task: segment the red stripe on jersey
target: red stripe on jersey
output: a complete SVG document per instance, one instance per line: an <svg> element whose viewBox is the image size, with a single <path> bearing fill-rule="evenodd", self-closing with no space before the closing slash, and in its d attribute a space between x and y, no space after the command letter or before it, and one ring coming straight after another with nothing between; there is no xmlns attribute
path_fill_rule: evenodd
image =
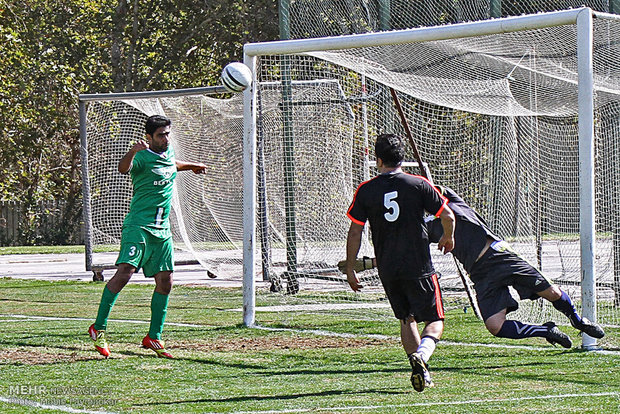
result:
<svg viewBox="0 0 620 414"><path fill-rule="evenodd" d="M419 175L402 172L405 174L413 176L421 179L427 182L440 197L443 201L443 203L441 207L434 215L435 217L439 217L441 213L447 205L448 203L448 199L439 191L437 189L430 180L429 181L426 177Z"/></svg>
<svg viewBox="0 0 620 414"><path fill-rule="evenodd" d="M445 209L445 206L447 206L448 202L449 201L445 200L438 212L435 215L435 217L439 217L444 209Z"/></svg>
<svg viewBox="0 0 620 414"><path fill-rule="evenodd" d="M354 196L349 208L348 208L347 212L347 216L350 220L359 225L364 226L366 222L362 222L356 219L350 215L350 211L355 203L356 197L359 190L363 185L377 178L379 176L376 176L369 180L363 182L359 184L354 194Z"/></svg>
<svg viewBox="0 0 620 414"><path fill-rule="evenodd" d="M443 319L445 316L444 317L444 312L440 287L438 281L437 275L438 274L434 273L431 278L432 278L432 282L435 288L436 309L437 309L438 316Z"/></svg>
<svg viewBox="0 0 620 414"><path fill-rule="evenodd" d="M365 222L360 222L362 221L357 220L350 215L348 213L347 215L351 221L361 226L364 226L365 224Z"/></svg>

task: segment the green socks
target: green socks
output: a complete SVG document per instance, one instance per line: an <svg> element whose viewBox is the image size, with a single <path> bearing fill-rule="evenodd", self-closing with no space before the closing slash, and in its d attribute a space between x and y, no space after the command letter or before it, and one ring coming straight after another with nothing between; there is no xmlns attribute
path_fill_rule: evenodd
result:
<svg viewBox="0 0 620 414"><path fill-rule="evenodd" d="M107 321L109 317L111 311L118 297L118 293L115 294L110 291L106 285L104 288L95 323L94 324L94 328L97 330L105 330L107 325Z"/></svg>
<svg viewBox="0 0 620 414"><path fill-rule="evenodd" d="M151 319L149 331L149 337L153 339L161 339L161 333L162 333L168 305L169 295L165 295L154 291L151 302ZM118 293L114 294L106 286L103 291L103 292L96 319L94 326L95 330L105 330L107 325L107 321L114 305L118 297Z"/></svg>
<svg viewBox="0 0 620 414"><path fill-rule="evenodd" d="M151 302L151 320L150 325L149 334L148 334L151 339L161 339L161 333L162 333L168 305L169 295L165 295L154 291Z"/></svg>

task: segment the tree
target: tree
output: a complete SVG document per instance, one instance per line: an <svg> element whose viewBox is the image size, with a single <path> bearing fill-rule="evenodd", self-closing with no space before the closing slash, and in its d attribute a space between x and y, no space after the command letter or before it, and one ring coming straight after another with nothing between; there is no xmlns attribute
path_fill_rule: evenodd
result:
<svg viewBox="0 0 620 414"><path fill-rule="evenodd" d="M21 237L13 243L25 244L46 243L62 244L71 241L70 236L79 224L81 211L81 188L77 102L79 93L97 93L194 87L218 83L220 68L230 61L242 59L242 44L251 41L275 40L278 32L276 0L239 1L211 0L167 0L156 2L141 0L0 0L0 50L5 62L0 67L0 117L3 123L4 141L0 149L0 200L19 201L23 207ZM46 215L36 207L41 200L65 200L62 224L57 226L58 233L42 237L36 230Z"/></svg>
<svg viewBox="0 0 620 414"><path fill-rule="evenodd" d="M263 0L252 3L248 2L217 0L200 1L184 0L155 2L135 0L131 1L120 0L105 19L109 23L107 45L110 51L110 69L114 92L153 89L164 89L213 84L218 83L219 71L227 62L242 59L242 45L249 41L274 40L278 34L276 2Z"/></svg>

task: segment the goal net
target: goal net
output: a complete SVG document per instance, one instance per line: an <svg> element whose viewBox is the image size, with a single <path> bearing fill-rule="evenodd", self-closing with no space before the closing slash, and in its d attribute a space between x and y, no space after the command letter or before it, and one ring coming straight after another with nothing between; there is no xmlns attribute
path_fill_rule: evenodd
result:
<svg viewBox="0 0 620 414"><path fill-rule="evenodd" d="M353 293L336 265L344 258L349 221L345 215L358 184L376 175L372 146L378 134L388 132L404 133L389 90L396 89L419 151L435 183L452 187L486 218L491 228L511 243L517 251L570 294L586 315L608 325L620 326L620 221L614 218L614 199L620 187L620 115L618 65L620 22L610 15L596 14L591 24L592 47L591 80L594 93L592 116L587 117L579 98L584 82L577 51L584 32L576 24L577 15L590 9L578 10L455 25L370 34L245 45L246 58L257 78L251 90L224 100L211 95L218 88L133 94L80 96L84 183L84 205L87 245L87 267L113 264L117 254L103 253L119 245L122 221L129 208L131 189L128 177L117 173L117 163L133 142L142 137L145 118L158 112L173 119L172 142L178 159L203 161L208 167L207 175L178 174L171 224L179 261L199 263L217 276L245 279L244 322L254 323L254 312L269 312L269 319L308 326L312 317L393 318L375 270L360 271L365 293ZM447 308L471 309L453 260L432 249ZM519 317L535 322L566 320L544 301L522 302ZM359 256L374 256L369 234L365 234ZM407 153L407 171L418 173L412 152ZM256 305L253 295L260 288L270 293ZM582 274L593 274L593 290L582 282ZM587 119L593 129L590 139L583 139ZM589 161L589 142L594 153ZM585 213L591 207L591 221Z"/></svg>
<svg viewBox="0 0 620 414"><path fill-rule="evenodd" d="M209 95L225 92L220 86L187 90L135 93L84 95L80 96L84 181L84 202L87 256L86 261L88 270L110 266L115 262L120 239L123 220L128 211L132 195L130 176L118 173L117 166L120 159L137 139L144 139L144 125L147 117L156 114L167 115L172 121L171 142L178 160L204 162L207 166L207 173L198 175L188 172L177 175L170 219L176 253L176 263L201 265L205 269L215 275L240 275L242 259L242 156L243 112L241 95L227 99L218 99Z"/></svg>
<svg viewBox="0 0 620 414"><path fill-rule="evenodd" d="M584 9L448 26L329 38L296 40L245 45L246 61L254 66L258 82L245 101L256 109L256 118L246 117L246 123L256 130L256 244L245 258L261 257L261 269L283 292L296 293L297 302L305 294L309 300L323 301L317 290L335 297L386 304L375 272L360 272L368 293L353 296L335 265L345 258L345 243L349 222L345 214L358 184L376 174L372 146L377 135L384 132L404 133L388 89L397 90L416 143L437 184L447 185L462 195L514 249L564 289L592 316L604 324L619 325L620 285L620 222L613 213L614 197L620 184L620 118L618 64L620 22L611 15L595 14L591 31L578 29L576 17L591 10ZM468 305L452 258L434 252L433 258L445 296L457 292L456 307ZM550 318L565 324L565 318L543 301L522 303L519 317L540 323ZM594 95L593 117L587 117L587 84L579 74L591 66ZM592 65L578 59L578 47L584 36L592 36ZM590 260L597 300L590 298L591 290L582 284L582 269ZM366 236L359 256L373 256L373 248ZM590 140L593 151L591 165L586 153ZM588 205L594 219L588 229ZM594 134L587 138L588 118ZM246 261L246 272L255 265ZM591 173L593 186L587 180Z"/></svg>

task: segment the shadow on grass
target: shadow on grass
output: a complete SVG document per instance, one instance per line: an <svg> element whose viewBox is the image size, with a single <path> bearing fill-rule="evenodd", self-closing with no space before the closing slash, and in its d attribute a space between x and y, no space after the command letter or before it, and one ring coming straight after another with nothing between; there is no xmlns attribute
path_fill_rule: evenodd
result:
<svg viewBox="0 0 620 414"><path fill-rule="evenodd" d="M544 356L544 360L525 362L508 361L504 364L499 363L486 364L482 361L473 360L471 365L466 366L430 368L431 373L456 373L467 376L487 378L491 375L498 375L506 381L536 381L549 384L567 384L585 386L600 386L601 380L600 375L592 373L596 368L587 365L573 364L567 367L565 357L572 355L578 356L584 352L580 349L574 348ZM472 383L480 383L480 380L473 380Z"/></svg>
<svg viewBox="0 0 620 414"><path fill-rule="evenodd" d="M25 299L7 298L0 298L0 302L23 303L41 304L52 305L62 304L67 305L75 305L75 301L56 301L48 299L42 300ZM41 315L32 315L36 317ZM87 295L82 295L85 297Z"/></svg>
<svg viewBox="0 0 620 414"><path fill-rule="evenodd" d="M41 351L44 349L52 349L69 352L78 353L91 352L92 343L86 338L83 345L51 345L49 339L50 335L46 335L47 340L37 344L20 340L13 341L9 340L2 340L2 346L6 348L18 348L24 352L30 352L34 355L40 355L45 354L54 355L49 352ZM157 358L156 354L138 344L135 344L136 351L129 349L134 344L123 344L124 348L120 348L111 346L111 354L110 361L116 360L115 356L150 358ZM226 363L211 359L189 358L177 357L169 361L186 361L209 365L213 365L244 370L261 370L267 367L263 365L259 365ZM67 363L65 359L33 363L27 363L22 361L18 361L6 363L0 363L0 366L5 365L53 365ZM106 360L106 358L100 355L92 348L93 357L82 357L76 358L76 362L96 360ZM33 336L29 339L35 339L40 336ZM66 335L56 335L64 337Z"/></svg>
<svg viewBox="0 0 620 414"><path fill-rule="evenodd" d="M280 376L335 374L355 374L408 372L410 368L405 359L400 367L376 369L372 367L361 369L359 363L351 365L351 369L334 369L327 371L321 368L313 369L294 369L283 371L268 369L273 366L269 364L243 363L227 363L214 358L204 358L175 356L175 358L167 361L191 362L197 364L231 368L247 371L249 370L258 375ZM92 349L94 355L90 357L83 357L84 352L90 352L91 344L88 336L82 345L69 344L63 345L50 345L55 341L49 341L50 336L64 337L75 337L71 335L56 335L52 333L47 333L45 342L42 336L37 335L19 340L2 340L2 346L19 348L25 352L31 352L35 354L51 354L43 349L54 349L67 352L80 353L79 361L106 360ZM140 344L135 344L136 350L128 349L134 344L122 343L117 343L116 348L112 343L110 361L114 361L116 356L148 358L158 358L152 351L142 348ZM31 365L49 365L66 363L66 360L36 362ZM41 343L34 343L23 339L36 340L41 337ZM25 363L17 361L13 363L0 365L21 365ZM174 346L169 349L174 354Z"/></svg>
<svg viewBox="0 0 620 414"><path fill-rule="evenodd" d="M264 395L253 395L239 396L224 398L210 398L186 400L147 403L141 404L134 404L133 407L162 406L167 406L179 404L219 403L236 403L250 401L273 401L292 400L301 398L314 397L339 396L346 396L372 394L379 394L383 395L387 394L398 395L407 394L410 392L397 391L386 389L368 389L359 391L349 390L328 390L319 392L273 395L268 396Z"/></svg>

